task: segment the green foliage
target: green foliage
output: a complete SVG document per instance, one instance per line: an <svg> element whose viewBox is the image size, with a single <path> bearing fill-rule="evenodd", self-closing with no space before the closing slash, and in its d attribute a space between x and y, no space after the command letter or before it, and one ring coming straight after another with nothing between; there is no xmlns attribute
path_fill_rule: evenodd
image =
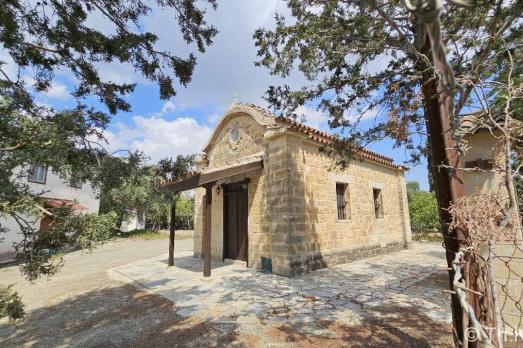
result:
<svg viewBox="0 0 523 348"><path fill-rule="evenodd" d="M411 223L411 227L414 232L424 232L437 230L440 225L436 198L434 193L419 191L412 192L409 202L409 211Z"/></svg>
<svg viewBox="0 0 523 348"><path fill-rule="evenodd" d="M158 36L154 33L144 31L140 23L152 10L151 6L168 11L177 19L178 29L187 44L195 43L198 50L203 53L217 33L216 29L206 23L201 3L183 0L145 2L140 0L129 2L117 0L84 1L74 0L43 2L32 4L17 0L3 2L0 11L0 41L5 51L24 75L7 78L9 74L0 74L0 95L14 99L20 108L32 115L41 116L33 100L32 89L38 93L47 91L51 86L56 71L66 71L71 73L78 82L72 95L79 102L74 112L85 116L89 121L105 123L108 117L84 104L86 97L93 96L105 105L112 115L120 110L129 111L130 106L123 96L133 91L135 85L102 80L96 63L115 62L131 64L136 72L141 73L145 78L158 84L161 98L166 99L176 94L174 76L183 87L189 83L196 63L195 55L191 53L184 57L158 49ZM89 20L93 17L98 17L107 25L103 31ZM215 0L207 0L212 7L216 7Z"/></svg>
<svg viewBox="0 0 523 348"><path fill-rule="evenodd" d="M172 158L168 158L160 160L156 168L156 175L159 180L167 180L176 181L185 178L193 168L195 163L195 155L184 156L178 155L175 159ZM175 226L176 222L173 218L173 213L179 216L182 214L175 212L178 208L182 209L181 213L192 216L194 211L189 209L194 209L194 201L186 203L184 198L180 199L180 193L173 193L166 191L162 191L161 196L169 206L169 224Z"/></svg>
<svg viewBox="0 0 523 348"><path fill-rule="evenodd" d="M344 142L338 144L339 165L347 165L354 151L347 151L347 144L364 146L388 136L396 139L396 145L404 145L415 162L426 154L426 140L419 135L425 134L424 119L427 100L433 97L420 95L420 88L423 82L422 72L428 72L437 78L434 68L415 48L421 49L419 43L426 42L426 35L417 41L414 34L418 31L417 19L407 10L403 1L315 0L286 0L293 17L289 20L276 14L276 27L257 30L254 35L255 43L258 48L258 65L267 67L272 74L286 77L296 69L309 81L308 85L296 90L287 85L270 86L265 97L274 111L288 117L307 117L304 107L316 107L328 117L329 125ZM476 81L491 79L502 82L508 68L507 50L513 50L513 57L521 57L523 35L518 18L523 11L523 1L511 1L471 0L468 7L447 6L443 12L441 38L448 49L448 59L458 79L467 78L473 82L457 90L454 102L456 115L484 108L479 102L474 87ZM521 71L523 59L514 59L517 71ZM374 115L374 120L362 125L362 121Z"/></svg>
<svg viewBox="0 0 523 348"><path fill-rule="evenodd" d="M420 186L418 182L416 181L410 181L406 183L407 196L409 204L411 202L413 194L416 192L420 191Z"/></svg>
<svg viewBox="0 0 523 348"><path fill-rule="evenodd" d="M194 53L188 53L186 57L158 49L158 38L155 33L144 31L140 24L154 7L171 12L178 26L173 25L173 32L179 31L186 44L194 44L199 52L204 52L218 31L206 23L202 6L216 7L215 0L200 2L182 0L145 2L140 0L129 2L117 0L85 1L72 0L29 3L17 0L3 2L0 8L0 44L2 51L15 67L7 71L5 62L0 61L0 218L10 217L16 220L22 232L23 240L17 247L23 262L22 270L31 280L41 275L53 275L59 265L52 262L49 256L52 251L71 245L90 248L107 238L108 232L114 225L114 214L100 216L88 215L79 218L64 208L54 212L55 222L49 231L41 234L33 222L44 214L39 192L31 192L25 180L30 164L46 166L72 180L89 180L102 189L102 202L109 193L109 203L120 202L119 214L124 215L131 203L136 207L146 204L140 194L150 193L150 188L134 191L145 186L154 172L140 165L143 155L134 153L124 160L116 160L102 149L103 133L113 115L120 111L130 111L130 106L125 97L134 90L134 84L104 80L99 73L99 64L110 62L130 65L134 71L158 85L160 97L166 99L176 95L177 83L185 87L190 81L196 61ZM73 107L60 110L37 103L35 98L52 88L57 72L71 75ZM104 29L94 26L91 20L94 16L105 21ZM121 174L130 167L140 169L142 173L132 172L132 176ZM128 196L132 196L127 206L123 206ZM5 231L5 226L0 226L0 232Z"/></svg>
<svg viewBox="0 0 523 348"><path fill-rule="evenodd" d="M24 306L20 297L17 292L12 291L12 286L0 286L0 319L7 317L12 320L16 320L21 319L25 317L25 313Z"/></svg>
<svg viewBox="0 0 523 348"><path fill-rule="evenodd" d="M195 163L195 155L191 155L185 156L179 155L174 158L166 158L159 161L156 167L156 174L159 179L176 181L185 178L193 168Z"/></svg>
<svg viewBox="0 0 523 348"><path fill-rule="evenodd" d="M185 196L180 196L178 200L177 199L176 208L177 214L182 215L189 216L193 216L194 214L194 207L195 201L194 196L189 197Z"/></svg>
<svg viewBox="0 0 523 348"><path fill-rule="evenodd" d="M170 204L164 200L153 200L147 208L146 219L146 227L154 229L166 229L169 227L170 213ZM194 212L194 197L187 197L181 194L176 201L176 222L175 220L176 229L192 229L194 224L193 222Z"/></svg>
<svg viewBox="0 0 523 348"><path fill-rule="evenodd" d="M76 249L91 249L106 241L111 237L116 225L117 218L115 213L101 214L83 214L77 215L67 206L52 210L53 220L48 230L40 231L30 240L24 239L18 247L21 256L25 262L20 265L21 272L30 280L34 280L43 275L50 276L56 273L62 264L62 259L53 258L54 253L61 250L65 247Z"/></svg>
<svg viewBox="0 0 523 348"><path fill-rule="evenodd" d="M116 213L120 222L137 214L145 214L147 226L154 228L164 227L169 220L171 204L175 204L180 210L179 214L193 215L194 204L191 199L181 198L177 195L159 190L157 185L160 180L177 180L186 176L194 164L194 155L186 156L179 155L175 158L163 159L156 165L146 165L146 158L143 153L136 152L124 157L116 157L108 156L102 160L101 169L94 178L94 182L102 191L102 206L101 211L112 211Z"/></svg>

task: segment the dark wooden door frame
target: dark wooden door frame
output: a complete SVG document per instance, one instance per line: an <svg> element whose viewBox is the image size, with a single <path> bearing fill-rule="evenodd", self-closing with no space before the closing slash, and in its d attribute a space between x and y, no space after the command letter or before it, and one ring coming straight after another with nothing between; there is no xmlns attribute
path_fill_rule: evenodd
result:
<svg viewBox="0 0 523 348"><path fill-rule="evenodd" d="M245 244L246 242L245 261L248 267L249 263L248 264L249 251L248 218L248 186L250 179L246 178L244 180L227 184L221 184L223 195L223 212L222 231L223 235L222 256L222 261L226 260L225 259L227 245L226 244L226 225L227 219L226 217L228 212L226 208L226 197L231 194L241 191L244 191L245 206L245 212L247 220L245 224ZM239 204L236 208L239 210Z"/></svg>

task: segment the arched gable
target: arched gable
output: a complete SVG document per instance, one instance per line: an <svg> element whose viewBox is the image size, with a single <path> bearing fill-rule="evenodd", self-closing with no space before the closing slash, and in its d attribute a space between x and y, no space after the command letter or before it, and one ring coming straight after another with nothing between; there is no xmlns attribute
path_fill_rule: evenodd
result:
<svg viewBox="0 0 523 348"><path fill-rule="evenodd" d="M242 104L233 104L220 119L209 141L204 148L204 152L208 161L208 168L214 168L232 165L241 161L245 158L263 151L262 143L266 128L275 124L274 118L263 114L261 110L254 106Z"/></svg>

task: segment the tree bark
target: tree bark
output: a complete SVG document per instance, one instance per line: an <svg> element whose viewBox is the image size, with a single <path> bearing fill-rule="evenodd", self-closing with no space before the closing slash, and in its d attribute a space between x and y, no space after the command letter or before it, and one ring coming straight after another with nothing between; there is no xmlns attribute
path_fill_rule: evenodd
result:
<svg viewBox="0 0 523 348"><path fill-rule="evenodd" d="M430 70L423 66L420 70L422 74L422 84L421 88L424 98L424 113L428 133L432 174L434 182L439 211L440 219L446 252L446 258L449 269L449 281L451 289L454 275L451 265L457 251L465 245L466 239L463 231L450 231L449 226L452 220L449 210L452 202L464 196L464 187L462 179L458 170L459 162L459 154L456 149L456 141L452 138L451 116L452 97L442 89ZM457 344L466 342L467 316L465 316L456 295L452 295L451 304L455 335L455 340ZM477 318L480 318L479 296L469 293L469 300L476 313ZM430 43L427 37L421 52L433 60L430 48ZM465 269L465 274L469 275L466 280L468 286L474 289L475 280ZM475 347L478 342L469 342L469 347ZM432 62L437 66L436 62Z"/></svg>

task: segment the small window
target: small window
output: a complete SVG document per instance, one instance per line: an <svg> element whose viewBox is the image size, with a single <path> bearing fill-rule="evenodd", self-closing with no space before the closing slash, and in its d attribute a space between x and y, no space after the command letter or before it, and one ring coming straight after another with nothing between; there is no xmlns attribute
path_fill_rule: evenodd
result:
<svg viewBox="0 0 523 348"><path fill-rule="evenodd" d="M348 184L344 183L336 183L337 208L337 212L338 220L346 220L349 214L348 209L349 206L348 203Z"/></svg>
<svg viewBox="0 0 523 348"><path fill-rule="evenodd" d="M69 181L69 185L74 188L82 188L82 180L78 178L71 178Z"/></svg>
<svg viewBox="0 0 523 348"><path fill-rule="evenodd" d="M28 180L30 182L45 184L46 180L47 171L47 167L43 166L31 165L29 169L29 173Z"/></svg>
<svg viewBox="0 0 523 348"><path fill-rule="evenodd" d="M379 219L384 217L383 207L382 190L377 188L373 188L373 196L374 206L375 218Z"/></svg>
<svg viewBox="0 0 523 348"><path fill-rule="evenodd" d="M231 130L230 136L231 140L234 144L238 143L240 136L239 129L237 127L233 127Z"/></svg>

